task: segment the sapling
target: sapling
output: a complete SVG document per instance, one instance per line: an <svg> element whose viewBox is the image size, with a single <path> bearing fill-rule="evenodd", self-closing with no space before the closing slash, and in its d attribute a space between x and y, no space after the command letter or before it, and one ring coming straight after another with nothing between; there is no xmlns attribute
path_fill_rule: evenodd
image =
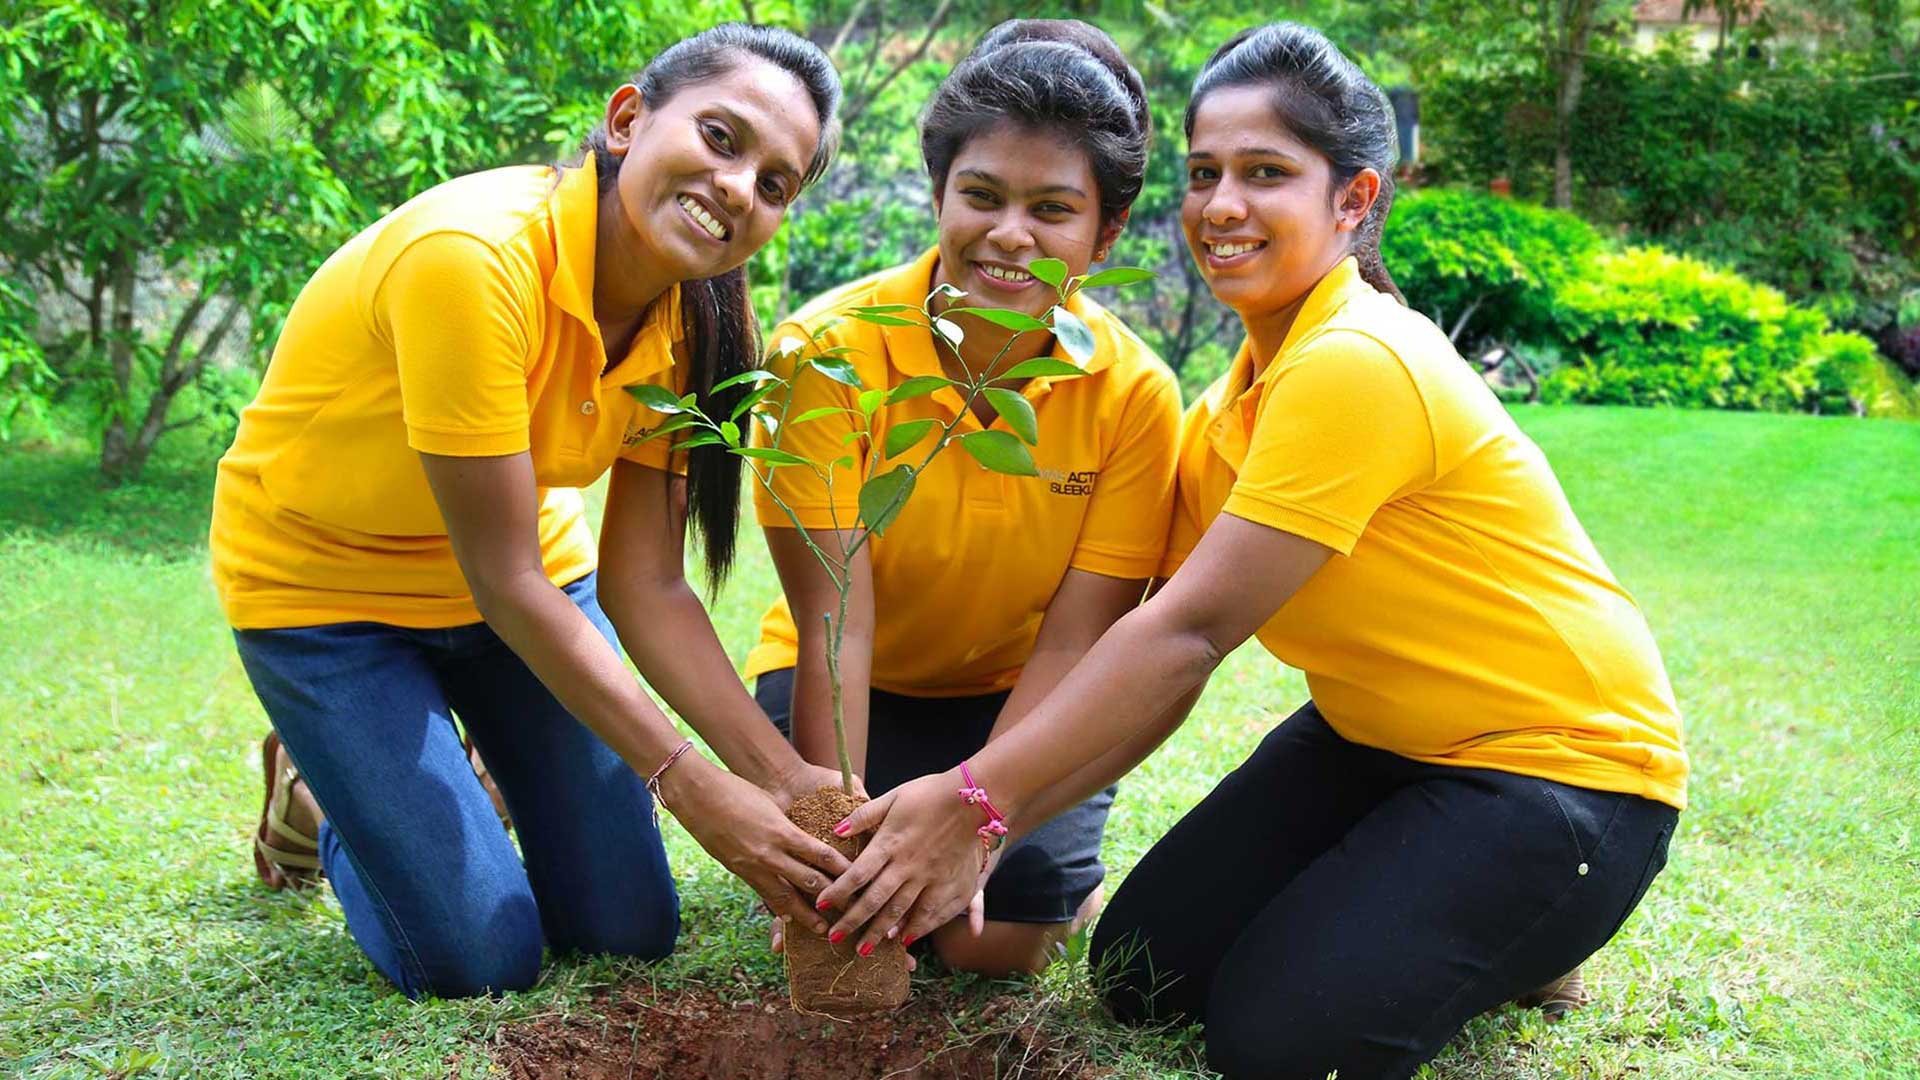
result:
<svg viewBox="0 0 1920 1080"><path fill-rule="evenodd" d="M744 460L755 480L790 523L836 589L836 610L823 615L834 734L843 796L854 798L853 768L846 742L840 661L856 554L875 537L883 536L912 495L917 479L942 452L956 444L987 470L1018 476L1038 475L1030 447L1038 444L1038 418L1031 403L1014 386L1032 378L1078 378L1097 347L1092 330L1065 305L1081 289L1132 284L1153 277L1151 271L1123 266L1069 278L1064 261L1035 259L1028 272L1055 290L1056 302L1042 317L1007 309L964 306L968 294L946 283L936 287L919 306L893 303L846 308L845 317L885 327L922 327L950 348L965 378L917 375L891 387L864 387L846 345L825 345L825 336L844 319L823 319L802 338L788 335L775 344L774 355L794 362L789 376L761 367L721 381L713 390L750 386L722 419L708 413L694 394L678 395L661 386L636 386L628 389L641 403L669 418L646 436L650 439L682 434L680 450L721 444ZM781 468L805 468L824 485L830 508L839 474L858 468L857 510L848 522L833 511L832 530L841 540L833 552L822 546L773 484L774 471ZM855 425L842 444L864 454L864 465L852 451L828 462L807 457L783 446L786 434L798 425L849 414ZM921 418L890 425L876 446L874 418L883 408L951 388L961 397L962 407L947 419ZM1013 332L991 360L977 372L967 366L961 350L966 333L958 319L969 316ZM794 384L803 376L829 379L856 392L853 406L821 406L790 415ZM1000 368L1017 342L1032 333L1051 333L1074 363L1047 354ZM1006 427L959 432L962 420L982 398L1004 419ZM872 1008L876 998L840 1002L859 1012ZM899 960L901 999L882 1002L884 1008L904 999L904 953Z"/></svg>

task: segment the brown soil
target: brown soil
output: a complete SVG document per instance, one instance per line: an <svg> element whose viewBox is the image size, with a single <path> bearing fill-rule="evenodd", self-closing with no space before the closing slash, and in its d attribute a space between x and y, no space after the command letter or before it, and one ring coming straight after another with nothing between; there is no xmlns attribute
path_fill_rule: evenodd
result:
<svg viewBox="0 0 1920 1080"><path fill-rule="evenodd" d="M883 940L867 958L858 955L854 936L837 944L789 923L784 941L791 999L794 1009L838 1019L888 1011L905 1003L911 991L906 951L897 940ZM822 788L795 801L787 816L800 828L821 839L849 858L857 857L866 837L839 838L832 828L858 807L861 801L835 788Z"/></svg>
<svg viewBox="0 0 1920 1080"><path fill-rule="evenodd" d="M491 1048L495 1065L512 1080L986 1080L1096 1080L1111 1073L1088 1066L1074 1047L1043 1035L1019 1011L1033 1002L1029 994L964 995L938 987L920 995L910 1007L846 1024L796 1012L777 991L758 1000L727 1003L704 989L656 997L636 984L579 1011L543 1015L502 1029Z"/></svg>

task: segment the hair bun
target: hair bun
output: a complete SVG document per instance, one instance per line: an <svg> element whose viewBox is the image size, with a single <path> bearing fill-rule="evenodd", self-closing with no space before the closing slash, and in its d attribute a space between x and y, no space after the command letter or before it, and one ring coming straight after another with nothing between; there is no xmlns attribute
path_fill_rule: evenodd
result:
<svg viewBox="0 0 1920 1080"><path fill-rule="evenodd" d="M1137 130L1144 135L1151 135L1150 113L1143 79L1106 32L1082 20L1022 18L1007 20L994 27L977 44L971 55L982 56L1004 47L1025 42L1048 42L1072 47L1087 55L1109 71L1131 99Z"/></svg>

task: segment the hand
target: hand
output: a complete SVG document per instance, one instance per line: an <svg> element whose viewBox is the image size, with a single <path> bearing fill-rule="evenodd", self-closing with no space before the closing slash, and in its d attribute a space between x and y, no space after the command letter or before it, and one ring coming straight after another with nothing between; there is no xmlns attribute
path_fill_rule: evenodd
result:
<svg viewBox="0 0 1920 1080"><path fill-rule="evenodd" d="M845 911L832 930L861 935L861 944L877 943L897 928L907 941L917 940L961 913L984 884L979 827L984 819L980 811L956 797L962 782L957 769L913 780L862 806L844 824L842 835L878 830L851 868L820 894L821 905Z"/></svg>
<svg viewBox="0 0 1920 1080"><path fill-rule="evenodd" d="M841 775L838 769L811 764L795 754L792 763L785 771L769 778L764 788L783 812L790 809L795 801L822 788L841 789ZM853 776L855 797L863 800L868 798L861 779L857 774Z"/></svg>
<svg viewBox="0 0 1920 1080"><path fill-rule="evenodd" d="M812 894L827 886L829 878L850 868L845 857L792 824L767 793L745 779L720 769L699 755L689 754L668 770L660 785L662 801L699 844L724 867L747 883L775 915L793 918L823 934L828 930L825 920L795 889Z"/></svg>

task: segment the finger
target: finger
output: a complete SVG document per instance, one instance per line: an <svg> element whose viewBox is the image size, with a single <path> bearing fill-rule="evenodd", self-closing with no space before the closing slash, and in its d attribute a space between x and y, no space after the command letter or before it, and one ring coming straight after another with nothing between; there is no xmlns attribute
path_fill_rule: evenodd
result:
<svg viewBox="0 0 1920 1080"><path fill-rule="evenodd" d="M876 879L854 899L828 935L831 941L838 935L851 936L860 934L905 883L906 874L890 868ZM883 925L876 931L883 934L887 927Z"/></svg>
<svg viewBox="0 0 1920 1080"><path fill-rule="evenodd" d="M845 856L824 842L792 826L783 837L785 850L793 857L825 873L829 877L842 875L852 863ZM809 891L818 891L815 887L802 884Z"/></svg>
<svg viewBox="0 0 1920 1080"><path fill-rule="evenodd" d="M820 892L818 899L819 910L844 909L852 898L861 892L891 861L881 844L870 844L837 879Z"/></svg>
<svg viewBox="0 0 1920 1080"><path fill-rule="evenodd" d="M983 935L985 926L984 903L984 890L977 890L968 905L967 914L968 923L971 935L977 938Z"/></svg>
<svg viewBox="0 0 1920 1080"><path fill-rule="evenodd" d="M903 929L903 940L910 942L919 940L954 919L967 909L970 901L965 894L957 894L944 898L938 895L939 889L928 889L918 900Z"/></svg>
<svg viewBox="0 0 1920 1080"><path fill-rule="evenodd" d="M763 874L746 879L775 914L793 920L817 933L824 933L827 929L825 919L810 907L787 880L777 874Z"/></svg>
<svg viewBox="0 0 1920 1080"><path fill-rule="evenodd" d="M870 922L862 936L861 955L867 955L882 941L898 937L902 926L923 888L916 884L909 882L881 907L876 918Z"/></svg>
<svg viewBox="0 0 1920 1080"><path fill-rule="evenodd" d="M770 925L770 951L776 954L782 953L784 948L784 918L775 918Z"/></svg>
<svg viewBox="0 0 1920 1080"><path fill-rule="evenodd" d="M899 789L895 788L878 798L863 804L834 828L836 835L844 837L871 831L881 824L897 797Z"/></svg>
<svg viewBox="0 0 1920 1080"><path fill-rule="evenodd" d="M780 853L770 860L769 866L804 896L809 897L816 896L834 880L832 875L825 873L803 861L797 854Z"/></svg>

